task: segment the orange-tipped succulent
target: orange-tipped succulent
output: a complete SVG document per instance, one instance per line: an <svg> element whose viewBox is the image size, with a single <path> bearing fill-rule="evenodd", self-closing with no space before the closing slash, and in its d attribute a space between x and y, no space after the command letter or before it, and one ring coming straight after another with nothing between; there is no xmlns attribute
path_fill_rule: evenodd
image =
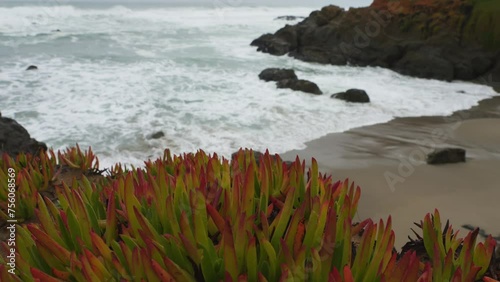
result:
<svg viewBox="0 0 500 282"><path fill-rule="evenodd" d="M231 161L202 152L173 157L167 149L161 159L146 162L144 167L126 171L114 166L108 181L93 183L85 177L55 186L55 199L43 196L39 189L46 186L45 179L53 176L57 166L53 153L50 162L44 154L41 168L4 157L0 167L13 166L23 168L17 179L18 190L34 188L19 196L33 211L31 223L17 227L17 266L15 275L9 273L7 265L0 265L0 280L7 281L290 281L443 281L438 279L479 279L484 275L495 245L491 238L476 246L476 231L460 241L450 229L441 232L438 212L422 221L423 240L430 262L421 261L416 252L408 251L400 257L394 249L395 236L390 220L375 222L370 219L354 223L361 189L348 181L336 182L319 172L316 161L306 170L305 162L298 159L292 164L286 164L276 155L264 154L257 163L252 150L240 150ZM59 164L83 170L98 170L98 162L91 150L83 152L77 147L58 154Z"/></svg>

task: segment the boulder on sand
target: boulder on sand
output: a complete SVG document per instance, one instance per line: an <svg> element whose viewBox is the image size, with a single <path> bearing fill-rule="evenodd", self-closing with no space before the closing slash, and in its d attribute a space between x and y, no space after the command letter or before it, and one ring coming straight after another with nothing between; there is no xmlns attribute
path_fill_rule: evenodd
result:
<svg viewBox="0 0 500 282"><path fill-rule="evenodd" d="M464 149L458 148L446 148L442 149L438 149L431 153L427 156L427 164L435 165L436 164L441 164L456 163L465 162L466 160L466 152Z"/></svg>

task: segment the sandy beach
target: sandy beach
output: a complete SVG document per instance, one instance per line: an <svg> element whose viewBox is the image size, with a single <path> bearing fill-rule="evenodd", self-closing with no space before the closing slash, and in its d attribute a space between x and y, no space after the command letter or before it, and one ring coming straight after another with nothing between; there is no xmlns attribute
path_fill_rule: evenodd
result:
<svg viewBox="0 0 500 282"><path fill-rule="evenodd" d="M430 117L398 118L387 123L358 128L341 133L332 134L308 143L306 149L288 152L282 155L284 159L294 159L296 155L307 160L315 157L323 171L332 174L336 180L348 178L363 188L358 215L360 220L370 217L376 220L380 218L385 219L391 214L396 235L396 246L400 247L407 242L408 235L412 235L413 222L421 221L426 214L438 208L443 219L448 219L455 228L468 224L479 227L497 237L500 233L500 96L482 101L471 109L457 112L447 117ZM444 147L459 147L467 150L467 163L434 166L425 164L425 156L435 149ZM460 233L465 234L466 229Z"/></svg>

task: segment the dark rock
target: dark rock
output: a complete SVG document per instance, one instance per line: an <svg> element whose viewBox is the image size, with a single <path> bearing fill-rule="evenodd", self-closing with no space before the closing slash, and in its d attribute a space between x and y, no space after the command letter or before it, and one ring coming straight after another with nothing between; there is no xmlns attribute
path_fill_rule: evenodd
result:
<svg viewBox="0 0 500 282"><path fill-rule="evenodd" d="M343 13L345 10L341 8L336 6L331 5L329 6L323 7L320 11L314 12L311 15L315 22L318 26L323 26L328 24L334 19Z"/></svg>
<svg viewBox="0 0 500 282"><path fill-rule="evenodd" d="M315 48L305 48L300 50L300 52L296 51L290 52L290 56L303 61L323 64L346 65L347 61L342 54L331 54L327 51Z"/></svg>
<svg viewBox="0 0 500 282"><path fill-rule="evenodd" d="M298 20L306 18L302 16L292 16L289 15L285 16L280 16L274 19L276 20L280 20L293 21Z"/></svg>
<svg viewBox="0 0 500 282"><path fill-rule="evenodd" d="M159 131L149 136L149 139L159 139L165 136L165 133L163 131Z"/></svg>
<svg viewBox="0 0 500 282"><path fill-rule="evenodd" d="M450 58L454 66L455 75L456 79L463 80L472 80L480 75L485 73L492 68L494 63L494 59L490 57L479 54L474 54L470 52L467 54L461 54L460 59L454 58Z"/></svg>
<svg viewBox="0 0 500 282"><path fill-rule="evenodd" d="M466 152L464 149L456 148L447 148L443 149L440 149L436 150L428 155L427 158L427 164L432 164L430 165L439 164L458 163L467 161L466 160Z"/></svg>
<svg viewBox="0 0 500 282"><path fill-rule="evenodd" d="M274 37L272 34L265 34L251 43L252 46L257 46L259 51L266 53L268 53L274 55L278 55L278 56L287 54L290 50L290 44L284 40L283 39Z"/></svg>
<svg viewBox="0 0 500 282"><path fill-rule="evenodd" d="M370 99L368 95L364 90L356 89L350 89L345 92L338 93L331 96L331 98L334 98L342 100L349 102L358 103L369 103Z"/></svg>
<svg viewBox="0 0 500 282"><path fill-rule="evenodd" d="M476 80L480 83L482 83L488 85L492 87L498 92L500 93L500 57L495 67L493 68L487 73L483 75Z"/></svg>
<svg viewBox="0 0 500 282"><path fill-rule="evenodd" d="M323 93L322 92L316 84L310 81L306 80L289 79L285 79L278 82L277 83L277 87L280 88L288 88L296 91L300 91L308 93L317 95L321 95Z"/></svg>
<svg viewBox="0 0 500 282"><path fill-rule="evenodd" d="M403 74L421 78L445 80L450 81L454 79L454 67L452 63L442 58L440 54L435 54L427 52L412 52L406 54L403 58L396 63L394 69Z"/></svg>
<svg viewBox="0 0 500 282"><path fill-rule="evenodd" d="M45 143L39 142L31 137L27 130L22 126L12 119L4 117L0 117L0 155L6 153L13 157L17 156L20 153L25 153L36 154L40 151L46 151L47 147Z"/></svg>
<svg viewBox="0 0 500 282"><path fill-rule="evenodd" d="M264 70L259 74L259 78L262 80L267 81L278 81L286 79L298 79L294 71L295 70L290 69L270 68Z"/></svg>
<svg viewBox="0 0 500 282"><path fill-rule="evenodd" d="M27 71L32 70L38 70L38 67L34 65L31 65L26 69Z"/></svg>

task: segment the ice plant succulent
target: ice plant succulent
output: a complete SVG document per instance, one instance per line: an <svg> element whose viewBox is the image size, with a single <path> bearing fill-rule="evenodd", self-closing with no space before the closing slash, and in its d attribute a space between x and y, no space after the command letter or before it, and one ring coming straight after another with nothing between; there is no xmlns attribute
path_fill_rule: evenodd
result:
<svg viewBox="0 0 500 282"><path fill-rule="evenodd" d="M86 151L82 152L78 144L75 146L77 147L69 148L62 153L58 152L59 163L63 164L75 169L81 169L82 171L91 170L98 170L99 166L99 162L96 156L95 156L90 148Z"/></svg>
<svg viewBox="0 0 500 282"><path fill-rule="evenodd" d="M16 201L17 211L16 213L17 219L22 220L29 219L34 215L34 211L36 207L36 198L38 193L47 191L51 183L57 175L56 166L56 159L54 154L51 150L48 154L42 152L37 156L19 154L15 160L6 154L3 155L0 164L0 220L8 220L6 215L8 191L7 186L7 173L9 167L15 170L17 175L16 184L17 182ZM53 157L48 157L49 153Z"/></svg>
<svg viewBox="0 0 500 282"><path fill-rule="evenodd" d="M240 150L231 161L202 152L173 157L167 149L163 157L155 161L147 161L143 167L127 171L115 166L108 181L94 183L85 177L55 186L56 199L51 199L36 192L31 198L34 215L33 222L18 227L18 264L16 276L8 274L4 265L0 265L0 281L7 281L289 281L430 281L439 271L439 263L447 265L446 259L433 252L436 263L422 263L415 252L407 252L400 258L394 250L395 235L391 226L391 218L376 223L369 219L357 223L353 221L360 197L360 188L347 181L337 182L319 172L316 161L306 170L305 162L298 159L290 165L266 152L257 162L252 150ZM476 247L473 239L466 240L464 258L452 260L463 269L472 269L476 278L484 274L483 268L474 271L489 261L492 246L490 241ZM59 155L59 160L69 166L82 169L97 169L98 162L91 151L84 153L78 147ZM438 222L432 221L424 233L432 244L438 244L435 237L427 236L428 228L438 226ZM21 174L18 184L27 176Z"/></svg>
<svg viewBox="0 0 500 282"><path fill-rule="evenodd" d="M76 148L72 148L68 149L64 152L57 152L57 158L54 151L41 152L36 156L29 154L20 154L14 159L6 154L3 155L0 161L0 219L6 221L7 217L5 213L6 209L8 189L7 188L7 174L8 168L15 169L17 177L16 182L17 186L16 195L16 215L18 220L22 221L30 219L34 216L37 205L37 197L39 193L52 192L55 182L60 174L63 167L79 171L81 173L96 172L99 164L97 158L93 153L90 147L88 151L82 152L77 144Z"/></svg>
<svg viewBox="0 0 500 282"><path fill-rule="evenodd" d="M480 229L476 229L472 232L468 233L465 238L458 238L459 231L454 231L451 225L447 221L443 231L439 211L435 210L434 214L427 214L423 221L416 225L422 229L422 236L417 234L417 240L424 245L426 256L432 266L432 273L433 281L475 281L481 279L487 271L496 246L496 241L491 235L486 238L485 243L475 243ZM413 244L418 241L412 241Z"/></svg>

